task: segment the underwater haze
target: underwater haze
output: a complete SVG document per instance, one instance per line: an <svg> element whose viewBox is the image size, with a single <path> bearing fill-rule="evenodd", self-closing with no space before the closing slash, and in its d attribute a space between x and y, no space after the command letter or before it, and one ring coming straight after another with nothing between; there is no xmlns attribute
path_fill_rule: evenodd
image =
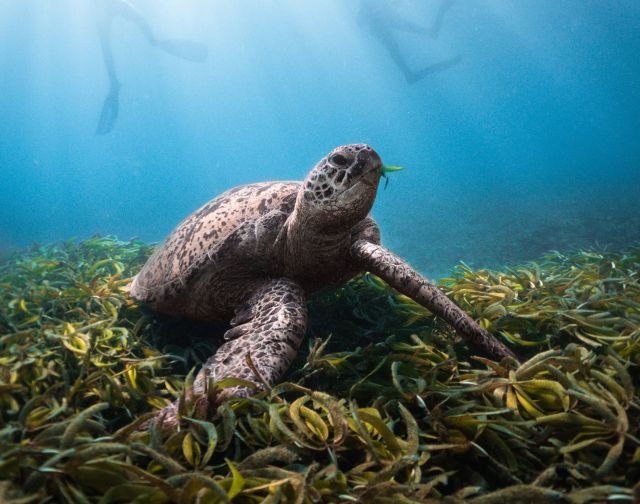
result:
<svg viewBox="0 0 640 504"><path fill-rule="evenodd" d="M475 267L501 265L536 258L546 250L609 244L618 249L640 240L640 3L636 0L397 0L133 0L138 20L116 13L104 32L104 0L0 0L0 254L30 244L98 234L160 242L181 219L229 187L254 181L302 179L319 159L340 144L369 143L388 165L404 166L380 191L372 212L380 225L384 243L430 276L442 276L461 259ZM103 51L106 39L120 86L115 102ZM188 40L192 46L153 45L145 25L157 40Z"/></svg>

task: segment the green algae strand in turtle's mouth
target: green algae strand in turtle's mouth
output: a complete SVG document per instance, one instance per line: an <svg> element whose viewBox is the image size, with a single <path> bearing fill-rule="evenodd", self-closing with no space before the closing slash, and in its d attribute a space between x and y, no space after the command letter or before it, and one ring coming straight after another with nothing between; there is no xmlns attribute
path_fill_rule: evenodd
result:
<svg viewBox="0 0 640 504"><path fill-rule="evenodd" d="M398 166L389 166L383 165L381 169L382 175L385 179L385 182L384 189L386 189L389 183L389 178L387 174L404 170L404 167Z"/></svg>
<svg viewBox="0 0 640 504"><path fill-rule="evenodd" d="M381 170L383 175L385 175L389 173L400 171L404 169L404 167L398 166L389 166L383 165Z"/></svg>

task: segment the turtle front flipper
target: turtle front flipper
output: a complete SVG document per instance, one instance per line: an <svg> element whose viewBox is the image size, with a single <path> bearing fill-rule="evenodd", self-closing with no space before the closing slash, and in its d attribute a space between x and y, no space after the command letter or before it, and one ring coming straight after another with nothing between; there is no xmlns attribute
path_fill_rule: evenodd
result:
<svg viewBox="0 0 640 504"><path fill-rule="evenodd" d="M195 415L202 418L211 415L217 405L223 400L229 397L246 397L265 389L265 383L270 385L276 382L289 368L305 335L307 319L304 291L299 285L288 279L282 278L268 281L260 287L240 306L236 310L236 314L232 321L232 327L224 335L226 342L220 346L215 354L209 358L195 379L192 391L186 395L197 402ZM245 386L233 386L227 387L217 394L208 394L208 386L223 379L234 377L254 383L256 388ZM177 406L175 402L158 414L162 429L172 428L177 425ZM208 404L213 396L215 404Z"/></svg>
<svg viewBox="0 0 640 504"><path fill-rule="evenodd" d="M482 328L467 314L452 301L439 289L430 283L401 258L380 245L361 239L353 242L351 249L351 255L363 270L369 271L386 281L390 286L409 297L449 323L463 338L481 350L494 357L501 358L508 356L514 357L514 353L487 331Z"/></svg>

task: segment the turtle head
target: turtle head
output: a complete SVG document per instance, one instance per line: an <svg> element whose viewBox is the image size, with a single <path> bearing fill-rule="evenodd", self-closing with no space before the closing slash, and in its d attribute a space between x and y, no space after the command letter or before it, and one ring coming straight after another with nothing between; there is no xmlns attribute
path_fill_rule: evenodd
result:
<svg viewBox="0 0 640 504"><path fill-rule="evenodd" d="M306 221L313 225L317 223L321 228L341 230L349 229L367 216L373 204L382 172L382 162L380 156L369 146L362 143L337 147L321 160L306 177L296 202L297 209L303 213Z"/></svg>

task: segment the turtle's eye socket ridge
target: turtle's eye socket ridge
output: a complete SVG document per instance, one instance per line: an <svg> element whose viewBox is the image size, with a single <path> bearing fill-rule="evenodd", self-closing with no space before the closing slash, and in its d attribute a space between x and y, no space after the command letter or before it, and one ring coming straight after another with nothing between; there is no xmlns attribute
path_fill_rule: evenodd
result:
<svg viewBox="0 0 640 504"><path fill-rule="evenodd" d="M330 157L329 161L333 164L340 166L344 166L348 163L348 159L344 156L340 154L335 154Z"/></svg>

